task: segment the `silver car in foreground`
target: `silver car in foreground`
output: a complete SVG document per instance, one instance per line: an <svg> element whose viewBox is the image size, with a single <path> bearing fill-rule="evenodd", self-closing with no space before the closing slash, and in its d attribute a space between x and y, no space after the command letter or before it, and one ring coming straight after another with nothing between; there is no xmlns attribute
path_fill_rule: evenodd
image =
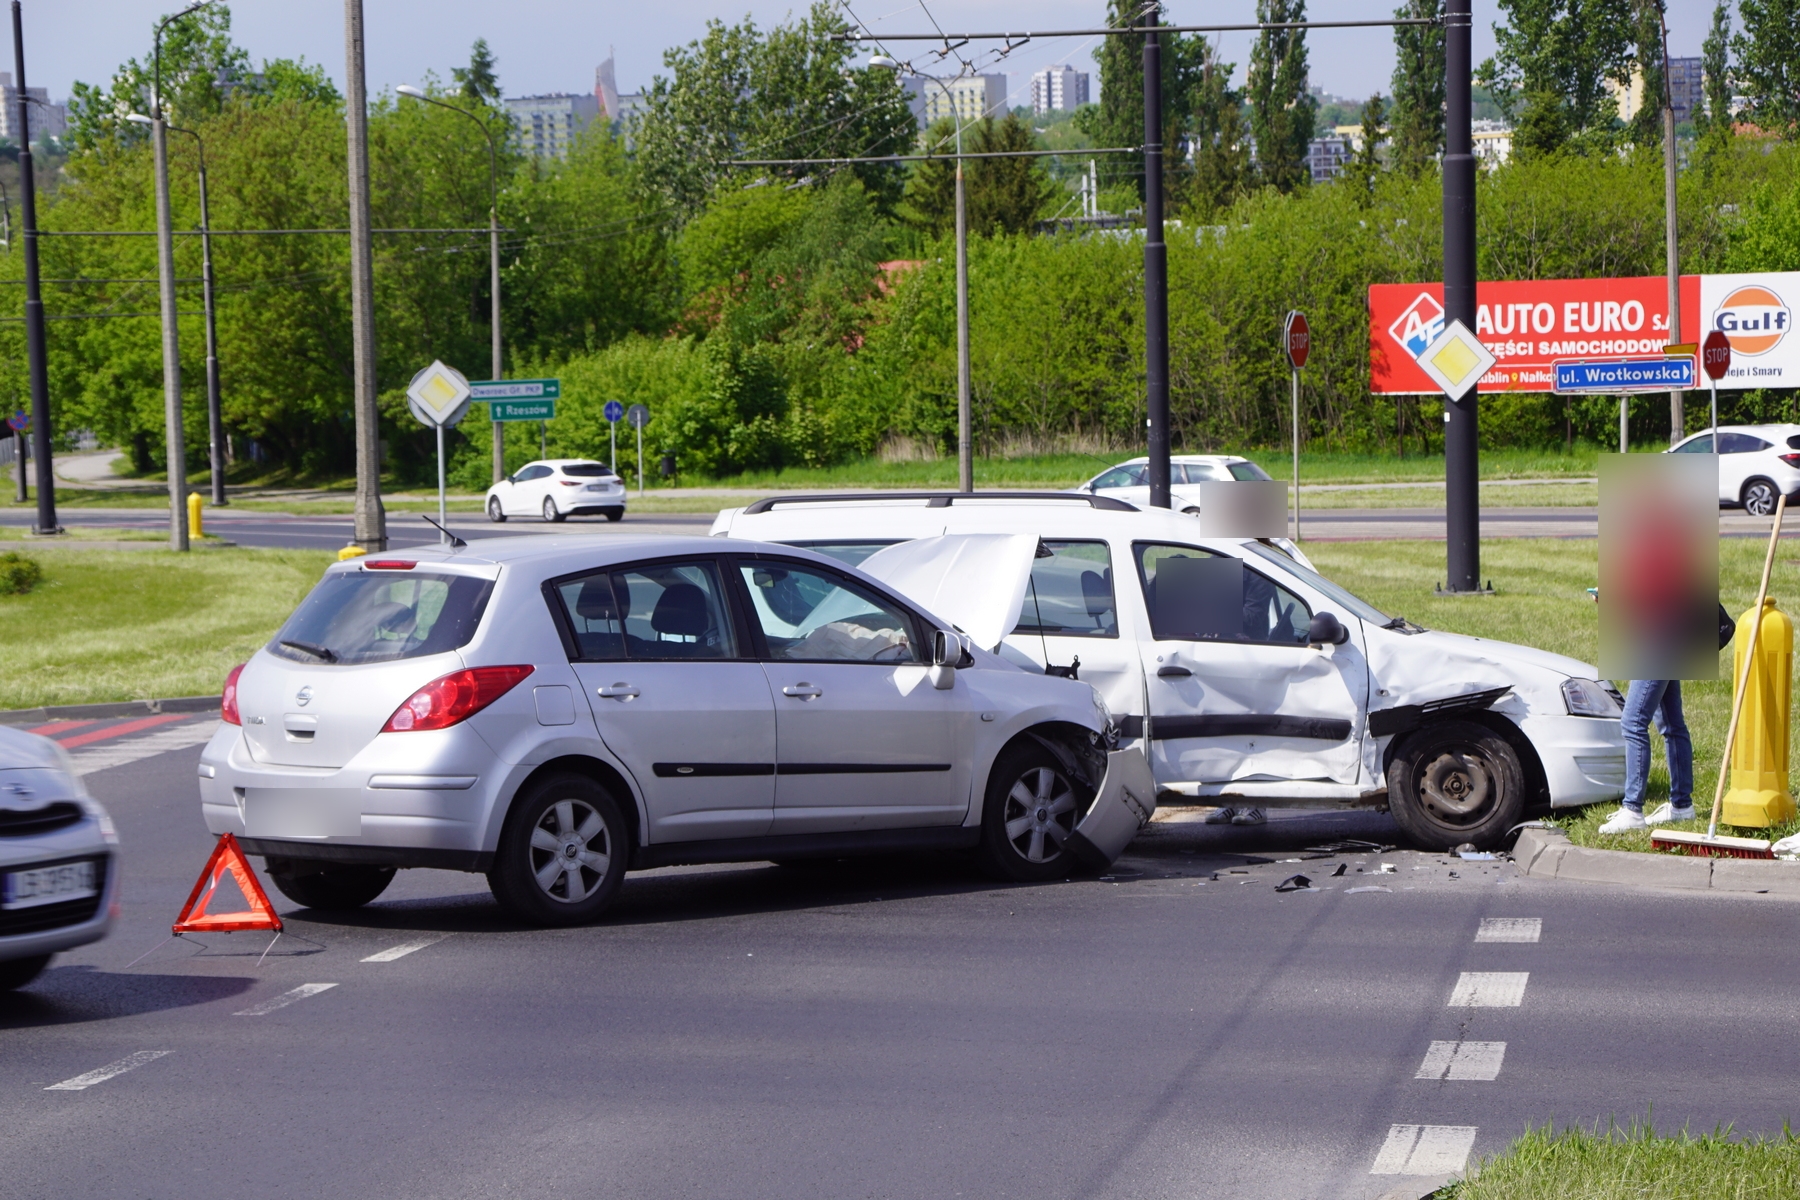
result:
<svg viewBox="0 0 1800 1200"><path fill-rule="evenodd" d="M377 555L334 565L271 642L226 682L223 725L200 757L200 789L207 828L237 835L291 900L328 910L355 907L379 896L399 867L433 867L485 872L499 902L521 918L553 926L592 920L613 898L628 867L937 849L976 849L992 872L1014 880L1050 879L1115 856L1155 808L1142 753L1116 750L1105 704L1089 684L1019 670L844 564L801 549L725 539L535 537L482 540L476 547Z"/></svg>
<svg viewBox="0 0 1800 1200"><path fill-rule="evenodd" d="M118 889L116 862L118 839L110 816L87 794L65 750L51 739L0 726L0 991L21 987L39 975L54 953L104 938L113 919Z"/></svg>

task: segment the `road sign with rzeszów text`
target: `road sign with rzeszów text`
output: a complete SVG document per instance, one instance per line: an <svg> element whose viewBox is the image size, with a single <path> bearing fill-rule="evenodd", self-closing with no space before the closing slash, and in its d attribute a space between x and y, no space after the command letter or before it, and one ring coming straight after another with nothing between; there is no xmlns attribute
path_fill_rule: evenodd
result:
<svg viewBox="0 0 1800 1200"><path fill-rule="evenodd" d="M507 399L560 399L560 379L545 379L528 379L472 382L470 386L472 398L479 401L489 401Z"/></svg>
<svg viewBox="0 0 1800 1200"><path fill-rule="evenodd" d="M520 421L541 421L555 418L557 405L553 399L534 400L490 400L488 404L491 420L495 422Z"/></svg>

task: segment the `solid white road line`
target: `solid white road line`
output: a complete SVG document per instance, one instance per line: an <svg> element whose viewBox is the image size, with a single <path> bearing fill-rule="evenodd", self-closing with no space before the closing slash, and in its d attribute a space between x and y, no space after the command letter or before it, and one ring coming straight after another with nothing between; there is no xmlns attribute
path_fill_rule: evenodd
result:
<svg viewBox="0 0 1800 1200"><path fill-rule="evenodd" d="M43 1090L60 1090L79 1091L111 1079L174 1052L166 1050L140 1051L102 1067L49 1086Z"/></svg>
<svg viewBox="0 0 1800 1200"><path fill-rule="evenodd" d="M1433 1080L1468 1080L1491 1081L1498 1076L1507 1043L1501 1042L1464 1042L1432 1041L1415 1078Z"/></svg>
<svg viewBox="0 0 1800 1200"><path fill-rule="evenodd" d="M167 752L201 745L209 741L219 724L217 720L202 720L174 724L143 736L76 751L71 755L77 775L83 775L124 765Z"/></svg>
<svg viewBox="0 0 1800 1200"><path fill-rule="evenodd" d="M1460 976L1448 1001L1449 1007L1516 1007L1521 1005L1529 973L1523 972L1464 972Z"/></svg>
<svg viewBox="0 0 1800 1200"><path fill-rule="evenodd" d="M1475 938L1475 942L1536 943L1541 939L1542 918L1483 918Z"/></svg>
<svg viewBox="0 0 1800 1200"><path fill-rule="evenodd" d="M1434 1175L1454 1173L1464 1169L1478 1131L1476 1127L1392 1125L1371 1170L1372 1175Z"/></svg>
<svg viewBox="0 0 1800 1200"><path fill-rule="evenodd" d="M292 989L270 1000L238 1012L232 1015L249 1017L265 1015L305 998L321 993L337 986L337 983L307 983Z"/></svg>
<svg viewBox="0 0 1800 1200"><path fill-rule="evenodd" d="M381 963L390 962L432 945L446 938L448 933L425 937L401 944L368 956L359 961L367 963Z"/></svg>

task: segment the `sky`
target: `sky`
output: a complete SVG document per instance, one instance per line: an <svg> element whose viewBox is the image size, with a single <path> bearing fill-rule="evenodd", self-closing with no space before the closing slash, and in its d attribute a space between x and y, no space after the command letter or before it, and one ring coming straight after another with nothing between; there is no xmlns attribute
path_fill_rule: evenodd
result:
<svg viewBox="0 0 1800 1200"><path fill-rule="evenodd" d="M447 80L449 68L466 63L472 41L484 36L497 54L501 87L510 97L556 91L592 91L598 63L612 53L621 91L639 90L662 70L662 51L700 37L711 18L733 23L749 15L765 28L806 10L804 4L750 0L662 0L652 3L600 0L364 0L368 86L372 93L421 79L428 70ZM127 57L148 58L155 21L181 6L173 0L23 0L28 83L63 101L76 80L102 84ZM947 30L1093 28L1104 19L1104 0L966 0L954 5L938 0L926 10L915 0L848 0L852 12L873 31L929 32L932 16ZM326 0L242 0L232 6L234 38L254 59L301 57L324 66L341 87L344 68L343 4ZM1328 93L1358 99L1388 88L1394 61L1390 29L1315 31L1309 38L1311 81ZM1001 64L984 70L1008 73L1013 104L1029 103L1029 76L1044 66L1064 62L1092 73L1092 39L1032 41ZM1712 7L1704 0L1677 0L1669 5L1671 50L1678 55L1699 55ZM1255 0L1168 0L1170 22L1245 23L1255 20ZM1384 19L1398 0L1313 0L1307 12L1314 21ZM1498 0L1474 0L1476 62L1492 52ZM1237 64L1241 84L1254 34L1224 34L1224 58Z"/></svg>

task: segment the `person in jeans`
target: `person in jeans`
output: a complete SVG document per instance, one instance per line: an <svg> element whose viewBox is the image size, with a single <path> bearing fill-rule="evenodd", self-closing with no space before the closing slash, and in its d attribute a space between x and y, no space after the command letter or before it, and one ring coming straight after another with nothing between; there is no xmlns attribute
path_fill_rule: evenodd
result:
<svg viewBox="0 0 1800 1200"><path fill-rule="evenodd" d="M1631 680L1627 688L1621 726L1627 746L1625 792L1621 807L1600 826L1600 834L1611 835L1663 824L1696 819L1692 799L1693 770L1692 743L1684 717L1679 680ZM1646 817L1643 808L1652 756L1648 729L1653 719L1666 744L1670 781L1669 800ZM1719 644L1721 651L1735 634L1735 624L1721 604L1719 608Z"/></svg>

